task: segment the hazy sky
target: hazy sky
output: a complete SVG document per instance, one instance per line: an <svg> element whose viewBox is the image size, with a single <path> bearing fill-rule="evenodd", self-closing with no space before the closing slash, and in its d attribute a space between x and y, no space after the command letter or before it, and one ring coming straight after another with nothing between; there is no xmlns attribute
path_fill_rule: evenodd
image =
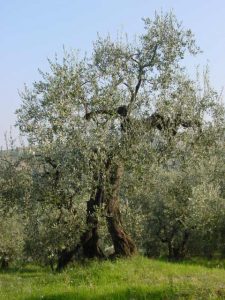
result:
<svg viewBox="0 0 225 300"><path fill-rule="evenodd" d="M91 49L92 42L96 37L97 32L104 35L110 32L113 36L118 30L127 32L130 36L143 30L142 17L153 17L155 10L167 11L172 9L179 20L183 21L184 27L191 28L195 34L198 44L204 52L201 56L195 59L194 64L205 65L208 61L211 71L211 78L214 85L217 89L221 89L225 84L225 0L219 0L163 0L56 0L0 0L0 146L3 142L4 132L9 130L10 126L14 124L16 119L14 113L21 103L18 94L18 90L22 90L24 82L30 84L39 77L37 69L47 70L47 57L52 58L55 53L62 54L63 44L67 49L76 48L87 51Z"/></svg>

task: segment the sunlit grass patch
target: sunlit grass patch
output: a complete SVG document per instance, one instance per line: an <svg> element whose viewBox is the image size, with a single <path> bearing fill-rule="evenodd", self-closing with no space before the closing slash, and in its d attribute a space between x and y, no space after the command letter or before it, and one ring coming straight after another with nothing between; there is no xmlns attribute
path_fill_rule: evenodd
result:
<svg viewBox="0 0 225 300"><path fill-rule="evenodd" d="M205 266L202 260L198 266L196 259L194 262L171 263L137 256L131 259L121 259L114 261L92 261L84 264L76 263L58 275L51 273L50 270L34 266L27 266L26 268L0 273L0 299L24 300L33 300L44 299L49 300L96 299L204 299L225 299L225 271L222 260L219 267L208 266L205 260Z"/></svg>

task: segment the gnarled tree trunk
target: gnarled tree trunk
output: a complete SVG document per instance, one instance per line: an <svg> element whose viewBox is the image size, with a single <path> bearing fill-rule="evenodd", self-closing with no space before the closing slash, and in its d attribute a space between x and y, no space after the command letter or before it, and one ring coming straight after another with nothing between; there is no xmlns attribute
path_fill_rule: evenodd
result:
<svg viewBox="0 0 225 300"><path fill-rule="evenodd" d="M110 176L109 182L107 200L106 198L107 221L108 229L111 236L114 247L115 252L115 256L129 256L133 255L136 251L136 247L130 236L128 234L123 227L119 204L119 195L121 179L123 175L123 168L122 164L114 166L116 167L111 171Z"/></svg>
<svg viewBox="0 0 225 300"><path fill-rule="evenodd" d="M80 242L74 249L70 250L65 249L60 252L57 264L56 271L60 271L65 268L72 259L81 246L83 250L83 256L87 258L102 258L104 255L99 245L98 223L98 219L96 214L98 210L103 202L104 192L102 185L99 185L96 190L87 202L87 210L86 208L87 215L86 219L87 229L82 236Z"/></svg>
<svg viewBox="0 0 225 300"><path fill-rule="evenodd" d="M99 245L98 223L98 219L96 213L97 213L97 209L99 209L104 200L104 189L102 185L100 184L97 188L97 189L94 195L90 197L90 199L87 203L87 217L86 222L88 227L86 231L83 235L81 239L81 242L83 250L83 255L88 258L93 258L95 257L100 258L104 256L104 255Z"/></svg>

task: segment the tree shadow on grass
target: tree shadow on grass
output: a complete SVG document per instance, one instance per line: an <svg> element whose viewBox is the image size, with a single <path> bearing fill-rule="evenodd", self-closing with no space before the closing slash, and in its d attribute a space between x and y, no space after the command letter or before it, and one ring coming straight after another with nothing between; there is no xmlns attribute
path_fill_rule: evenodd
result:
<svg viewBox="0 0 225 300"><path fill-rule="evenodd" d="M35 267L25 267L21 268L11 268L4 270L0 270L0 275L8 275L17 277L18 276L22 278L38 278L43 276L43 270L39 269Z"/></svg>
<svg viewBox="0 0 225 300"><path fill-rule="evenodd" d="M51 269L49 267L45 267L37 264L31 264L27 263L21 264L23 263L15 265L11 265L6 269L0 269L0 273L6 273L4 274L11 273L9 274L13 273L17 274L18 273L32 273L48 271Z"/></svg>
<svg viewBox="0 0 225 300"><path fill-rule="evenodd" d="M208 259L195 258L188 260L184 260L179 263L186 265L199 266L208 268L213 269L213 268L220 269L225 269L225 260L223 259Z"/></svg>
<svg viewBox="0 0 225 300"><path fill-rule="evenodd" d="M110 293L106 293L101 295L93 295L90 290L90 294L81 292L64 293L60 294L54 294L46 296L37 296L25 298L25 300L41 300L39 299L46 300L121 300L125 299L140 300L146 299L157 300L168 300L185 299L189 299L186 297L191 296L186 293L178 293L174 291L170 288L164 289L159 289L152 291L147 291L146 288L127 288L123 289Z"/></svg>
<svg viewBox="0 0 225 300"><path fill-rule="evenodd" d="M225 269L225 259L215 259L217 258L210 259L199 257L186 258L179 260L170 260L166 258L163 257L155 260L158 261L168 263L175 265L178 264L178 265L182 265L199 266L208 268Z"/></svg>

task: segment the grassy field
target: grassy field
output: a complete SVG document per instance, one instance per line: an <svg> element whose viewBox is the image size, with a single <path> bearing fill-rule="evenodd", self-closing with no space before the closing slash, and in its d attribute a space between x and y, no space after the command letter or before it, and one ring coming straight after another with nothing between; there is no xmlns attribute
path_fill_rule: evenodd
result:
<svg viewBox="0 0 225 300"><path fill-rule="evenodd" d="M112 262L108 261L100 262L94 261L83 264L75 264L60 274L53 274L49 270L34 266L28 266L18 270L11 270L0 273L0 299L5 300L9 299L12 300L16 299L31 300L43 299L54 300L91 299L151 299L225 299L225 263L213 261L212 262L200 261L194 262L172 263L156 260L152 260L139 256L126 260L119 260Z"/></svg>

